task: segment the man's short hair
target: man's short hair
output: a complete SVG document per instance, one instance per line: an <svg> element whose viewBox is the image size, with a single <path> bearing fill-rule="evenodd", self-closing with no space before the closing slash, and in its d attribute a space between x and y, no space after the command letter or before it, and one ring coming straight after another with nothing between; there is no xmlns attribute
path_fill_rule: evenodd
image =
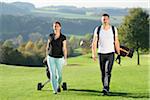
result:
<svg viewBox="0 0 150 100"><path fill-rule="evenodd" d="M106 13L101 16L108 16L109 19L109 14L106 14Z"/></svg>

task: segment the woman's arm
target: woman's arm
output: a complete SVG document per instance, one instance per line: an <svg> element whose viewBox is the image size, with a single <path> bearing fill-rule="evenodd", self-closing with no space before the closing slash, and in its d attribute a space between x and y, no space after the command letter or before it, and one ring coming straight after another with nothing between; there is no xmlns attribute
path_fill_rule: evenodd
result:
<svg viewBox="0 0 150 100"><path fill-rule="evenodd" d="M47 58L49 47L50 39L48 39L46 47L46 56Z"/></svg>
<svg viewBox="0 0 150 100"><path fill-rule="evenodd" d="M63 47L64 59L67 59L67 43L65 39L63 42Z"/></svg>

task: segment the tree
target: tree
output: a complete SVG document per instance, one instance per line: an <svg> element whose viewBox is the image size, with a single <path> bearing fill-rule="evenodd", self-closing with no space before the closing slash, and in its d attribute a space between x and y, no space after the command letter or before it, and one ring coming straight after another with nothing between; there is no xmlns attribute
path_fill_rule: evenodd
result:
<svg viewBox="0 0 150 100"><path fill-rule="evenodd" d="M23 42L23 36L22 35L18 35L16 39L16 44L21 45Z"/></svg>
<svg viewBox="0 0 150 100"><path fill-rule="evenodd" d="M67 40L67 54L68 56L72 56L74 52L74 51L70 42Z"/></svg>
<svg viewBox="0 0 150 100"><path fill-rule="evenodd" d="M18 52L19 51L23 53L25 50L26 44L24 43L22 44L20 44L18 48Z"/></svg>
<svg viewBox="0 0 150 100"><path fill-rule="evenodd" d="M149 48L149 15L146 11L141 8L133 8L129 10L129 15L125 16L125 17L122 24L119 29L119 33L122 35L120 35L121 41L122 42L128 46L128 47L139 48L142 50L148 50Z"/></svg>
<svg viewBox="0 0 150 100"><path fill-rule="evenodd" d="M11 47L4 46L0 45L0 56L1 60L0 58L0 63L9 64L14 64L18 65L19 64L20 65L24 63L24 58L21 53L21 52L18 51L18 50Z"/></svg>
<svg viewBox="0 0 150 100"><path fill-rule="evenodd" d="M78 48L79 44L78 40L79 41L74 35L70 35L72 36L69 38L69 43L71 47L73 50L77 48Z"/></svg>
<svg viewBox="0 0 150 100"><path fill-rule="evenodd" d="M41 57L45 57L46 49L46 44L48 43L44 42L43 38L40 39L35 41L34 44L34 49L33 47L34 54L40 55Z"/></svg>
<svg viewBox="0 0 150 100"><path fill-rule="evenodd" d="M25 48L26 51L33 51L34 45L34 43L30 40L29 40L26 45Z"/></svg>
<svg viewBox="0 0 150 100"><path fill-rule="evenodd" d="M82 49L82 54L87 54L91 52L91 43L92 35L87 33L84 37L80 42L80 45Z"/></svg>
<svg viewBox="0 0 150 100"><path fill-rule="evenodd" d="M92 34L88 33L85 34L85 39L88 40L90 40L92 38Z"/></svg>
<svg viewBox="0 0 150 100"><path fill-rule="evenodd" d="M11 40L5 40L3 44L3 46L7 47L11 47L12 49L13 45L13 44Z"/></svg>
<svg viewBox="0 0 150 100"><path fill-rule="evenodd" d="M28 35L29 39L33 41L34 42L37 40L39 40L43 37L40 33L36 32L37 33L32 33Z"/></svg>

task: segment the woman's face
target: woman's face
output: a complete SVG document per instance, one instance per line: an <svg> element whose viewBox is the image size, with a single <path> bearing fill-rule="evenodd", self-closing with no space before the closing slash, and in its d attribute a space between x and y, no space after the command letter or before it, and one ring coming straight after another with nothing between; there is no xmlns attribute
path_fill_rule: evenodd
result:
<svg viewBox="0 0 150 100"><path fill-rule="evenodd" d="M59 24L55 23L53 25L53 30L56 31L60 31L61 30L61 26Z"/></svg>

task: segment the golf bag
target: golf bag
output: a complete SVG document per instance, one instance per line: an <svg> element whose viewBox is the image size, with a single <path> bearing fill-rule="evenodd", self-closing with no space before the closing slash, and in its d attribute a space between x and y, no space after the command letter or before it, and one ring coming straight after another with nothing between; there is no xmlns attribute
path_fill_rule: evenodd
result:
<svg viewBox="0 0 150 100"><path fill-rule="evenodd" d="M133 48L129 48L125 46L120 45L120 55L117 56L115 60L115 62L116 60L118 64L121 64L121 55L123 57L127 57L132 58L133 57L134 49ZM118 53L116 52L115 52L116 54Z"/></svg>
<svg viewBox="0 0 150 100"><path fill-rule="evenodd" d="M46 67L46 74L48 78L49 80L50 78L50 72L48 66L46 58L45 60L44 58L43 63Z"/></svg>
<svg viewBox="0 0 150 100"><path fill-rule="evenodd" d="M132 58L133 57L134 49L132 48L129 49L128 47L120 45L120 55L124 57L126 56Z"/></svg>

